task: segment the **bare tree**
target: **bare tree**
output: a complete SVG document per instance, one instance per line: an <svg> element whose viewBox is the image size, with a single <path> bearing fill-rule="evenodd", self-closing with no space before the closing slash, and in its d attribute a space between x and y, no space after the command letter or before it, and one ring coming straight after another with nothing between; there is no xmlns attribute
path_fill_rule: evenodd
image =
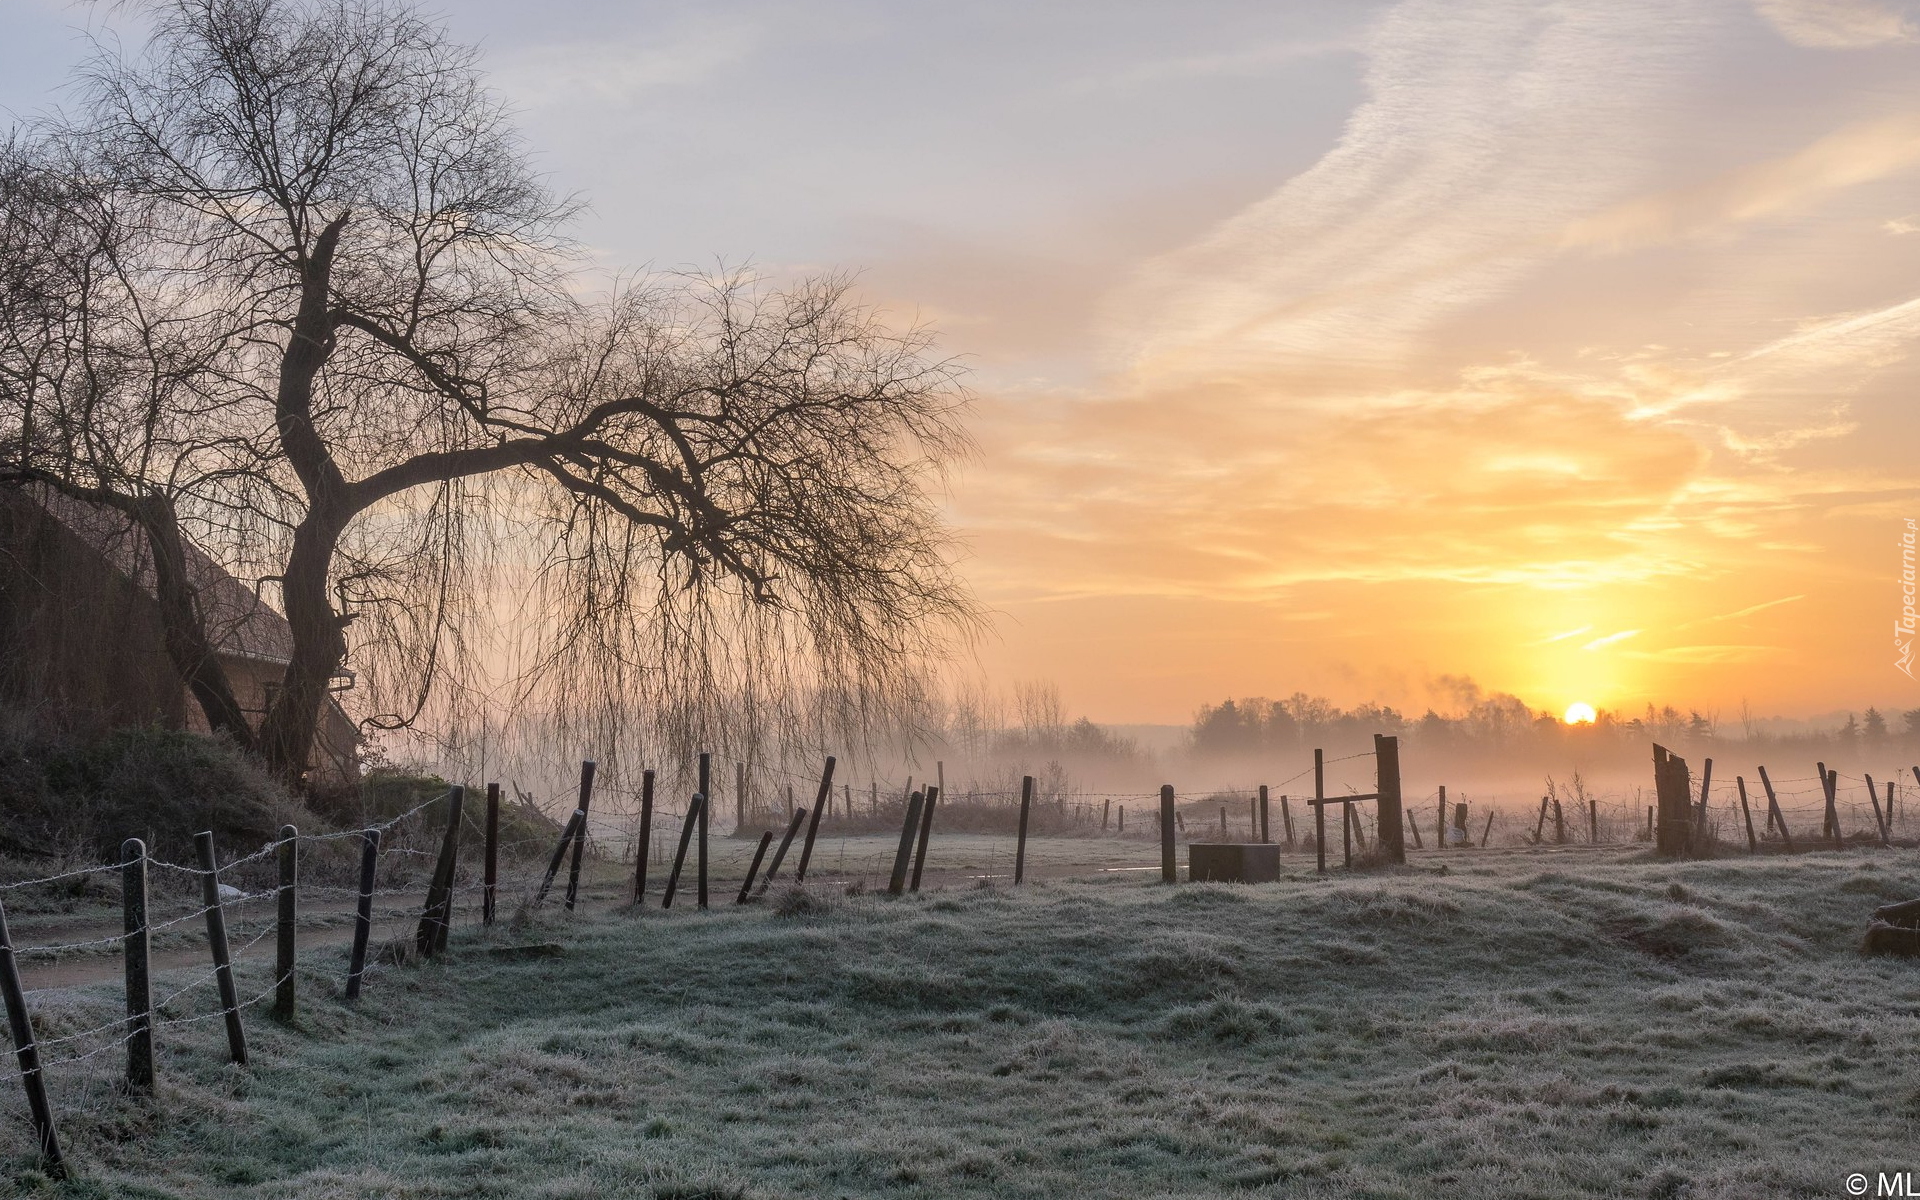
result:
<svg viewBox="0 0 1920 1200"><path fill-rule="evenodd" d="M640 715L681 732L710 727L717 702L781 694L772 711L853 728L883 718L890 696L911 685L911 662L973 617L928 485L965 445L954 373L919 330L897 331L853 302L844 279L824 278L774 292L747 278L629 280L599 303L575 298L565 226L576 206L536 178L499 102L484 89L475 54L409 7L389 0L152 0L152 37L138 58L105 51L88 67L85 110L56 131L98 185L137 207L150 296L192 295L192 437L169 445L215 483L189 492L203 525L278 581L294 654L256 738L261 753L289 780L306 770L328 685L350 662L374 726L404 727L491 652L479 620L515 599L521 697L544 697L564 719L619 724Z"/></svg>

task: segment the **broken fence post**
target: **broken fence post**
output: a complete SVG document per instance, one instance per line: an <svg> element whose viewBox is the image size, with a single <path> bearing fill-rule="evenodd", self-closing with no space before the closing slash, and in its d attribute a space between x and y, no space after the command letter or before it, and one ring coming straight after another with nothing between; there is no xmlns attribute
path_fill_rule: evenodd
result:
<svg viewBox="0 0 1920 1200"><path fill-rule="evenodd" d="M576 808L563 827L562 832L535 896L536 902L543 902L549 892L574 838L578 836L584 822L585 813Z"/></svg>
<svg viewBox="0 0 1920 1200"><path fill-rule="evenodd" d="M448 821L430 882L423 914L416 931L416 946L422 957L429 957L445 947L447 934L451 919L452 887L460 824L464 803L464 786L454 785L449 792Z"/></svg>
<svg viewBox="0 0 1920 1200"><path fill-rule="evenodd" d="M1784 848L1791 854L1793 848L1791 837L1784 819L1784 815L1777 801L1776 795L1765 767L1761 766L1757 770L1768 799L1769 813L1780 834Z"/></svg>
<svg viewBox="0 0 1920 1200"><path fill-rule="evenodd" d="M1736 776L1737 790L1749 845L1750 853L1757 853L1758 840L1751 817L1749 801L1743 776Z"/></svg>

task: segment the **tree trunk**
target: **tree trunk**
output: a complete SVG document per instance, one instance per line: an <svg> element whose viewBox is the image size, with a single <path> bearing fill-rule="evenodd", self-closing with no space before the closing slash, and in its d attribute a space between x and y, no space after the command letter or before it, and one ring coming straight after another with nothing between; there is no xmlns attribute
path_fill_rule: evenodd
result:
<svg viewBox="0 0 1920 1200"><path fill-rule="evenodd" d="M334 609L327 595L330 563L345 521L318 507L297 528L283 583L284 611L293 635L293 652L283 677L282 685L261 726L258 746L270 769L291 786L301 786L311 760L320 715L327 698L330 681L345 659L344 620Z"/></svg>

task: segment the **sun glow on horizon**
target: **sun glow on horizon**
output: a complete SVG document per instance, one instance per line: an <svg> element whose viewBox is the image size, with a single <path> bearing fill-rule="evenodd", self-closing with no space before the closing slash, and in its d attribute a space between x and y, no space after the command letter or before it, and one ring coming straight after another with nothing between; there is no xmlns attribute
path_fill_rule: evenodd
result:
<svg viewBox="0 0 1920 1200"><path fill-rule="evenodd" d="M1596 708L1585 702L1575 702L1566 709L1563 720L1568 726L1594 723L1597 717Z"/></svg>

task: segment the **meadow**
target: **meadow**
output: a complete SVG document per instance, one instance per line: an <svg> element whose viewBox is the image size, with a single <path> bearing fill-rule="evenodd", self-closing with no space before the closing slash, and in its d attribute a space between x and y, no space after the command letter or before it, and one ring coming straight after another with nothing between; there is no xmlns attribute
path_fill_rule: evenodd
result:
<svg viewBox="0 0 1920 1200"><path fill-rule="evenodd" d="M581 913L523 907L491 930L463 924L443 959L379 969L355 1007L339 999L340 948L318 948L302 963L302 1008L292 1027L250 1014L251 1066L225 1064L218 1021L182 1026L160 1042L160 1093L147 1104L117 1094L112 1051L50 1073L63 1136L80 1178L60 1185L38 1176L16 1080L4 1089L0 1158L14 1194L53 1197L1059 1197L1362 1197L1837 1196L1847 1173L1920 1169L1920 965L1857 953L1865 915L1877 904L1920 896L1920 855L1878 848L1670 864L1632 847L1415 853L1407 869L1315 878L1301 855L1276 885L1161 885L1151 873L1047 875L1018 889L955 867L921 895L894 899L838 880L741 908L718 882L711 911L621 905L624 876L605 863ZM34 994L44 1037L117 1016L119 990L104 984ZM1088 852L1080 842L1036 845L1035 860L1058 867ZM269 961L241 961L241 995L268 987ZM214 1011L205 989L174 1002L181 1017ZM1110 866L1151 852L1119 844Z"/></svg>

